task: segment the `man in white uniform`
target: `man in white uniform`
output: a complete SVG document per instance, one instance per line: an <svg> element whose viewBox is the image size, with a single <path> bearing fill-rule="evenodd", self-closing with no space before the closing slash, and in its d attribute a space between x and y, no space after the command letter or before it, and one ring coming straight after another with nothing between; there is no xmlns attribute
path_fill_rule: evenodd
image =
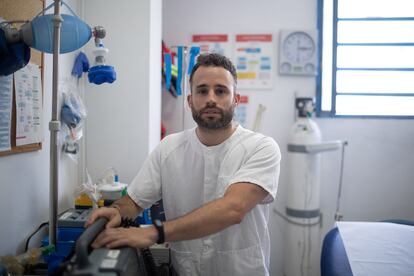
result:
<svg viewBox="0 0 414 276"><path fill-rule="evenodd" d="M241 97L236 91L237 76L235 67L230 60L220 54L204 54L199 56L190 76L191 93L187 99L194 119L198 127L167 136L150 155L128 189L128 195L117 201L109 208L100 208L93 213L87 223L88 227L97 217L106 216L109 220L106 230L101 233L93 243L93 247L112 247L129 246L139 248L151 246L155 243L171 242L172 263L179 275L269 275L270 242L268 225L270 208L269 203L275 199L278 183L281 157L279 147L272 138L245 129L232 122L234 110ZM161 223L157 221L153 227L141 228L117 228L121 221L121 216L134 218L162 197L167 221Z"/></svg>

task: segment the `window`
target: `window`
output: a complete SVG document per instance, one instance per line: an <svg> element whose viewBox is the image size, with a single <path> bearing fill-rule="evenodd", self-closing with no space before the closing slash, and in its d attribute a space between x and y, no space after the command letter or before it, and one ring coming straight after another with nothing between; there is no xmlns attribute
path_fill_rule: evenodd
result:
<svg viewBox="0 0 414 276"><path fill-rule="evenodd" d="M317 109L319 116L333 116L414 118L414 0L318 0L318 23L322 61L318 77Z"/></svg>

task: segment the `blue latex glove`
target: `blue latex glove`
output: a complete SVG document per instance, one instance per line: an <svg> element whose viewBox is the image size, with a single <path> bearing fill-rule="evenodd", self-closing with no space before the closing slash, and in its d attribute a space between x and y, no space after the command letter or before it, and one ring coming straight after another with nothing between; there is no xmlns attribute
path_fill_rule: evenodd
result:
<svg viewBox="0 0 414 276"><path fill-rule="evenodd" d="M75 128L80 121L80 116L66 104L65 103L62 107L61 112L61 121L66 124L69 128Z"/></svg>
<svg viewBox="0 0 414 276"><path fill-rule="evenodd" d="M89 63L88 59L84 53L82 52L80 52L77 57L75 61L74 65L72 69L72 75L77 77L79 78L81 77L83 72L88 72L89 68Z"/></svg>

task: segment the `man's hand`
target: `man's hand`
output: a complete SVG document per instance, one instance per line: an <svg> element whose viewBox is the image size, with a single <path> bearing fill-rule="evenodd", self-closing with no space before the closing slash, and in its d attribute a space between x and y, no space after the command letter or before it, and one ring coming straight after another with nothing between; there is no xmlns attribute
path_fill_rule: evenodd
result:
<svg viewBox="0 0 414 276"><path fill-rule="evenodd" d="M157 241L158 237L157 231L153 225L149 227L141 228L134 227L126 228L108 228L101 232L92 244L92 248L99 248L104 246L108 248L115 248L125 246L136 248L143 248L148 247L152 245Z"/></svg>
<svg viewBox="0 0 414 276"><path fill-rule="evenodd" d="M118 227L121 223L121 216L120 212L117 208L107 207L101 207L101 208L94 210L85 224L85 227L88 227L100 217L104 217L108 219L108 223L106 225L106 229L111 228Z"/></svg>

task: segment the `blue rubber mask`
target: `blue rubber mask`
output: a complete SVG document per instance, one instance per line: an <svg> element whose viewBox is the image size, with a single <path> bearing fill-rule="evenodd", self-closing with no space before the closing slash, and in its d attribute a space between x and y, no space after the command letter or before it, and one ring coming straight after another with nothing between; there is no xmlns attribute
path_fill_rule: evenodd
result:
<svg viewBox="0 0 414 276"><path fill-rule="evenodd" d="M106 82L107 83L113 83L116 79L116 73L113 66L103 65L97 65L99 66L94 66L90 68L88 75L89 82L92 83L99 85Z"/></svg>

